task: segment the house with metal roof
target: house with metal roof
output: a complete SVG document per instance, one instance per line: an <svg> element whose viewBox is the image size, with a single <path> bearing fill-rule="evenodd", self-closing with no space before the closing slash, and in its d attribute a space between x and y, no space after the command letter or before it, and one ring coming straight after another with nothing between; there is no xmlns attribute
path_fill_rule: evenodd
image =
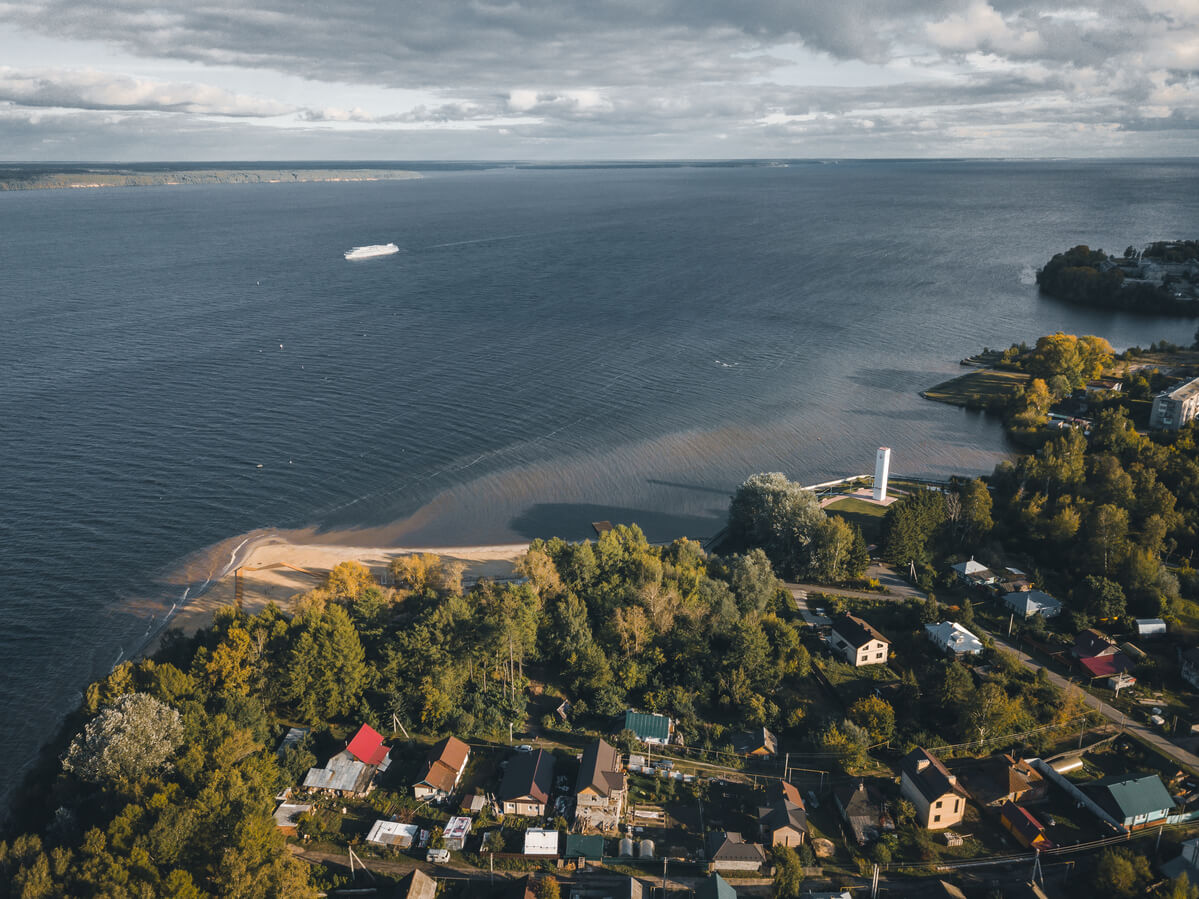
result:
<svg viewBox="0 0 1199 899"><path fill-rule="evenodd" d="M1000 811L1000 824L1013 835L1019 843L1027 848L1042 849L1051 849L1054 845L1045 834L1043 825L1027 810L1009 801L1003 804Z"/></svg>
<svg viewBox="0 0 1199 899"><path fill-rule="evenodd" d="M999 807L1009 801L1014 802L1031 801L1042 798L1047 790L1047 785L1042 775L1029 764L1010 755L1002 754L979 759L966 759L950 763L947 767L958 777L958 782L969 796L981 805Z"/></svg>
<svg viewBox="0 0 1199 899"><path fill-rule="evenodd" d="M802 844L807 834L806 810L802 800L797 803L785 797L780 797L758 808L759 831L764 845L769 846L781 845L791 847L796 847Z"/></svg>
<svg viewBox="0 0 1199 899"><path fill-rule="evenodd" d="M751 756L763 758L776 755L778 751L778 744L777 737L765 727L737 733L732 740L734 751L740 755Z"/></svg>
<svg viewBox="0 0 1199 899"><path fill-rule="evenodd" d="M983 647L982 642L972 633L956 622L945 621L937 624L926 624L925 628L927 637L945 653L956 658L966 655L982 653Z"/></svg>
<svg viewBox="0 0 1199 899"><path fill-rule="evenodd" d="M1135 626L1138 636L1145 638L1163 637L1167 635L1168 631L1167 624L1163 619L1157 618L1139 618L1135 620Z"/></svg>
<svg viewBox="0 0 1199 899"><path fill-rule="evenodd" d="M467 744L453 736L449 736L440 741L430 749L421 778L412 786L416 799L444 798L455 790L466 768L471 750Z"/></svg>
<svg viewBox="0 0 1199 899"><path fill-rule="evenodd" d="M833 621L827 642L832 651L841 656L851 665L856 667L875 664L885 664L888 657L890 641L865 620L852 615L847 614L839 616Z"/></svg>
<svg viewBox="0 0 1199 899"><path fill-rule="evenodd" d="M399 882L395 895L403 899L434 899L437 889L437 881L419 869L415 869Z"/></svg>
<svg viewBox="0 0 1199 899"><path fill-rule="evenodd" d="M712 873L707 880L700 882L695 891L695 899L737 899L738 895L737 891L717 873Z"/></svg>
<svg viewBox="0 0 1199 899"><path fill-rule="evenodd" d="M346 751L365 764L375 766L384 771L388 768L389 761L388 756L391 748L384 745L382 736L367 724L363 724L347 745Z"/></svg>
<svg viewBox="0 0 1199 899"><path fill-rule="evenodd" d="M393 847L397 849L406 849L412 846L419 832L418 825L382 819L375 821L366 838L367 842L373 844Z"/></svg>
<svg viewBox="0 0 1199 899"><path fill-rule="evenodd" d="M967 561L950 566L962 582L971 586L988 586L998 581L998 576L988 567L977 562L972 558Z"/></svg>
<svg viewBox="0 0 1199 899"><path fill-rule="evenodd" d="M525 833L523 854L527 855L548 856L557 856L559 849L559 833L555 830L530 828Z"/></svg>
<svg viewBox="0 0 1199 899"><path fill-rule="evenodd" d="M539 749L531 751L514 753L505 772L498 794L503 813L534 817L544 817L553 782L554 758L551 753Z"/></svg>
<svg viewBox="0 0 1199 899"><path fill-rule="evenodd" d="M709 833L706 841L711 870L715 871L726 870L737 870L758 871L766 860L766 852L761 844L745 842L740 834L724 831L714 831Z"/></svg>
<svg viewBox="0 0 1199 899"><path fill-rule="evenodd" d="M845 820L859 845L864 846L877 840L882 831L894 831L894 824L885 811L883 797L876 788L861 781L854 784L849 784L838 787L834 790L834 799L843 819Z"/></svg>
<svg viewBox="0 0 1199 899"><path fill-rule="evenodd" d="M1062 611L1062 603L1050 595L1038 589L1032 589L1025 591L1016 591L1005 594L1003 600L1010 610L1022 618L1026 619L1038 614L1047 619L1054 617Z"/></svg>
<svg viewBox="0 0 1199 899"><path fill-rule="evenodd" d="M456 816L450 818L445 827L443 833L445 848L455 851L462 851L465 847L466 840L471 830L473 822L472 818L465 816Z"/></svg>
<svg viewBox="0 0 1199 899"><path fill-rule="evenodd" d="M619 751L601 738L585 746L575 789L576 809L576 821L580 826L606 829L615 827L620 820L627 794L627 777L624 771Z"/></svg>
<svg viewBox="0 0 1199 899"><path fill-rule="evenodd" d="M642 713L631 710L627 710L624 716L623 728L632 731L641 742L663 745L668 744L673 730L673 722L668 716L651 713Z"/></svg>
<svg viewBox="0 0 1199 899"><path fill-rule="evenodd" d="M919 746L901 760L901 794L915 805L917 822L929 829L944 829L960 822L965 814L965 792L941 761Z"/></svg>
<svg viewBox="0 0 1199 899"><path fill-rule="evenodd" d="M1157 775L1143 774L1139 775L1116 775L1084 786L1083 790L1102 808L1126 828L1131 830L1163 823L1176 804Z"/></svg>
<svg viewBox="0 0 1199 899"><path fill-rule="evenodd" d="M304 788L358 796L367 794L370 790L376 769L356 759L348 751L344 750L332 757L323 768L309 768L302 784Z"/></svg>
<svg viewBox="0 0 1199 899"><path fill-rule="evenodd" d="M598 834L589 835L571 833L567 834L563 857L568 860L575 859L581 859L591 863L598 864L602 862L604 853L604 837Z"/></svg>

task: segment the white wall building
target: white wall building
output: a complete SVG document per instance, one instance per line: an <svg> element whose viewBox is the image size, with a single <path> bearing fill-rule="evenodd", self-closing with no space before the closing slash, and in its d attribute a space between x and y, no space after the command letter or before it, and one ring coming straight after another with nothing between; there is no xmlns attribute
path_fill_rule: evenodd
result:
<svg viewBox="0 0 1199 899"><path fill-rule="evenodd" d="M876 456L876 466L873 491L873 499L877 502L886 501L889 472L890 457L891 451L889 447L879 447Z"/></svg>

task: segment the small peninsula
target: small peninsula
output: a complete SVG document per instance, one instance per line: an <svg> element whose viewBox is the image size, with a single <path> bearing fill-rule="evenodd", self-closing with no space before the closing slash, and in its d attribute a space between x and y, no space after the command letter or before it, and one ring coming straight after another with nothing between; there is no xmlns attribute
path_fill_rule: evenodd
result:
<svg viewBox="0 0 1199 899"><path fill-rule="evenodd" d="M36 169L18 168L0 169L0 190L84 189L89 188L162 186L171 185L384 181L417 179L422 176L414 171L383 168L313 168L205 167L193 165L186 168L158 166L137 167L99 166L69 166L58 169L40 168Z"/></svg>
<svg viewBox="0 0 1199 899"><path fill-rule="evenodd" d="M1199 241L1192 240L1156 241L1140 251L1129 245L1118 258L1081 244L1054 256L1035 276L1042 293L1067 302L1146 314L1199 316Z"/></svg>

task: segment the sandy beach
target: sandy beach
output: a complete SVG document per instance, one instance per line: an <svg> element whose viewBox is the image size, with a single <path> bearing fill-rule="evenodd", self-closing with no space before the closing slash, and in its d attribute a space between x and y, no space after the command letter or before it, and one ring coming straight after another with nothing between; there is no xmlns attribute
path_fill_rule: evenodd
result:
<svg viewBox="0 0 1199 899"><path fill-rule="evenodd" d="M339 563L352 560L365 564L382 583L388 584L391 560L399 556L420 553L431 553L464 566L464 583L469 584L481 578L504 578L512 576L515 563L528 549L528 543L469 547L372 547L290 542L276 536L255 544L224 577L214 583L201 595L189 602L170 619L168 626L190 634L209 625L216 610L235 601L238 577L242 582L242 608L254 615L273 602L285 612L291 611L297 598L322 583L328 572Z"/></svg>

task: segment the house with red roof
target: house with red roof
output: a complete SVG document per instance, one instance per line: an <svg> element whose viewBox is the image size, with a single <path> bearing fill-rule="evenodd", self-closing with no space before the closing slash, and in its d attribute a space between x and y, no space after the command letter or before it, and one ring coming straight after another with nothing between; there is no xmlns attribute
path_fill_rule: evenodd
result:
<svg viewBox="0 0 1199 899"><path fill-rule="evenodd" d="M1078 664L1089 678L1111 677L1131 671L1135 666L1135 662L1121 651L1114 641L1098 630L1091 628L1083 631L1077 635L1071 653L1078 659Z"/></svg>
<svg viewBox="0 0 1199 899"><path fill-rule="evenodd" d="M382 770L386 770L385 763L391 748L383 744L383 736L368 725L364 723L355 736L351 739L346 748L349 753L365 764L379 766Z"/></svg>
<svg viewBox="0 0 1199 899"><path fill-rule="evenodd" d="M1000 814L1000 824L1013 835L1019 843L1027 848L1042 849L1052 849L1054 845L1045 834L1043 826L1030 812L1012 802L1008 801L1002 806Z"/></svg>

